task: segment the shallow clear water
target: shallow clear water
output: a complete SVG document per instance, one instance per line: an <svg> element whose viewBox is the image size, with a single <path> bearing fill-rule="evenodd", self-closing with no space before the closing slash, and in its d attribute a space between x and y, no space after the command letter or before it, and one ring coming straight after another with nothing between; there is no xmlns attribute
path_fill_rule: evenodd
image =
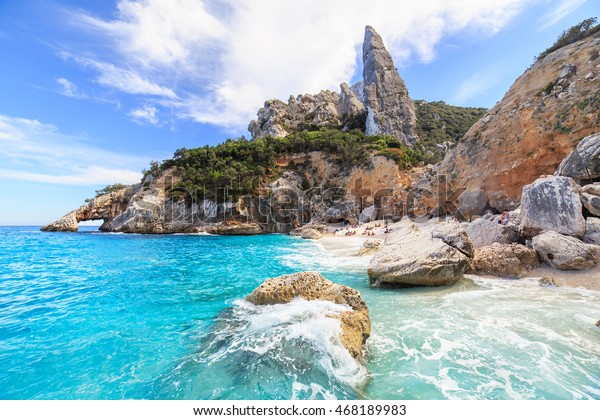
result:
<svg viewBox="0 0 600 420"><path fill-rule="evenodd" d="M514 398L559 399L600 398L600 329L593 325L600 317L600 293L566 288L540 288L535 281L512 281L471 278L450 287L401 290L369 289L366 273L367 257L351 257L342 251L330 253L317 243L278 235L250 237L226 237L191 235L160 236L105 234L89 230L76 233L43 233L34 228L0 227L0 399L231 398L371 398L375 399ZM320 270L328 279L359 289L369 307L373 326L367 367L357 364L339 343L337 322L325 315L345 309L332 303L295 301L291 304L260 308L241 300L266 278L302 270Z"/></svg>

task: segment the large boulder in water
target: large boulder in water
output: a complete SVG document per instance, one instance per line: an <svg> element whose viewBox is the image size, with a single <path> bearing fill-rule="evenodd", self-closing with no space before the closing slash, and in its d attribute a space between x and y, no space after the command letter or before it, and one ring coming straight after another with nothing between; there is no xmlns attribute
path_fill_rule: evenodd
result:
<svg viewBox="0 0 600 420"><path fill-rule="evenodd" d="M532 239L533 246L542 261L557 269L564 270L575 270L588 269L596 266L600 256L600 246L585 243L575 238L557 233L552 231L548 231Z"/></svg>
<svg viewBox="0 0 600 420"><path fill-rule="evenodd" d="M322 238L322 236L321 232L314 227L312 226L304 226L299 228L295 229L290 232L290 235L294 236L298 236L304 239L318 239Z"/></svg>
<svg viewBox="0 0 600 420"><path fill-rule="evenodd" d="M371 326L368 309L359 292L349 287L331 282L319 273L313 272L302 272L268 279L246 297L246 300L256 305L268 305L288 303L295 298L302 298L306 300L319 300L330 301L338 304L347 305L349 309L337 316L341 324L341 331L340 338L341 342L354 358L362 358L364 345L371 332Z"/></svg>
<svg viewBox="0 0 600 420"><path fill-rule="evenodd" d="M552 231L562 234L582 238L585 233L585 221L582 211L582 206L579 193L579 188L571 178L559 176L549 176L539 178L534 182L524 187L521 202L521 230L524 237L533 237L544 231Z"/></svg>
<svg viewBox="0 0 600 420"><path fill-rule="evenodd" d="M529 271L539 265L539 261L535 250L519 244L502 244L497 243L474 250L475 254L472 264L472 272L480 274L486 274L504 277L522 277Z"/></svg>
<svg viewBox="0 0 600 420"><path fill-rule="evenodd" d="M406 219L389 235L382 249L373 258L368 267L371 286L380 286L386 284L404 286L433 286L449 284L461 278L470 265L474 252L472 244L461 225L445 223L417 225Z"/></svg>
<svg viewBox="0 0 600 420"><path fill-rule="evenodd" d="M587 180L600 178L600 133L596 133L584 138L577 146L561 163L556 172L556 175L569 177L578 180L586 179Z"/></svg>

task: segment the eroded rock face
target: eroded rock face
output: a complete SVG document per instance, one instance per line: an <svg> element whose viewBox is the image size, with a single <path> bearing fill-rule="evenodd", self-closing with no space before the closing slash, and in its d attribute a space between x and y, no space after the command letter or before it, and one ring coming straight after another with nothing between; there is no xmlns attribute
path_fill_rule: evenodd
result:
<svg viewBox="0 0 600 420"><path fill-rule="evenodd" d="M250 122L248 128L253 138L262 137L284 137L293 132L321 127L354 128L353 124L359 124L360 117L366 112L363 104L345 82L341 84L341 94L334 91L324 90L315 95L307 94L290 97L287 103L275 99L264 102L264 107L257 112L257 119Z"/></svg>
<svg viewBox="0 0 600 420"><path fill-rule="evenodd" d="M406 86L396 69L391 56L386 49L380 36L372 27L366 26L363 47L363 67L364 103L367 111L366 128L366 135L383 134L390 134L405 145L410 146L415 144L418 140L415 130L416 116L414 105L408 94Z"/></svg>
<svg viewBox="0 0 600 420"><path fill-rule="evenodd" d="M600 133L596 133L583 139L577 146L562 162L556 172L556 175L570 177L579 181L600 178Z"/></svg>
<svg viewBox="0 0 600 420"><path fill-rule="evenodd" d="M562 270L580 270L595 267L600 256L600 246L587 244L578 239L551 231L547 231L533 238L533 247L539 255L540 260L555 268Z"/></svg>
<svg viewBox="0 0 600 420"><path fill-rule="evenodd" d="M382 249L373 257L368 267L371 286L379 286L387 284L405 286L433 286L449 284L460 279L469 267L474 253L473 247L465 231L459 225L446 223L417 225L406 219L389 235Z"/></svg>
<svg viewBox="0 0 600 420"><path fill-rule="evenodd" d="M520 244L502 244L496 243L491 245L476 249L474 258L471 266L473 273L485 274L504 277L522 277L529 271L539 265L539 261L536 251Z"/></svg>
<svg viewBox="0 0 600 420"><path fill-rule="evenodd" d="M101 226L100 230L108 230L108 223L119 214L125 210L131 197L137 192L137 186L132 186L100 196L90 200L77 209L70 212L58 220L41 228L42 231L61 231L66 232L78 230L78 223L82 221L91 220L103 220L106 222Z"/></svg>
<svg viewBox="0 0 600 420"><path fill-rule="evenodd" d="M341 331L340 340L354 358L362 358L364 345L371 332L371 326L368 309L359 292L349 287L333 283L317 272L302 272L268 279L245 298L250 302L256 305L268 305L289 303L293 299L298 297L308 300L323 300L349 306L349 310L338 315L341 325Z"/></svg>
<svg viewBox="0 0 600 420"><path fill-rule="evenodd" d="M571 178L556 176L543 177L524 187L521 202L521 232L526 237L533 237L546 230L576 237L583 238L585 231L585 222L582 212L582 206L579 193L579 188Z"/></svg>
<svg viewBox="0 0 600 420"><path fill-rule="evenodd" d="M600 111L600 102L596 99L600 93L599 72L600 58L594 58L593 52L600 50L600 37L594 36L555 51L536 63L515 81L502 100L493 107L481 120L474 124L457 146L449 151L437 170L439 175L447 175L452 187L465 187L467 192L480 188L486 193L490 206L501 212L505 209L511 210L519 206L523 187L543 175L553 174L563 160L577 145L581 138L598 132L598 115ZM597 140L588 140L589 144L596 144Z"/></svg>

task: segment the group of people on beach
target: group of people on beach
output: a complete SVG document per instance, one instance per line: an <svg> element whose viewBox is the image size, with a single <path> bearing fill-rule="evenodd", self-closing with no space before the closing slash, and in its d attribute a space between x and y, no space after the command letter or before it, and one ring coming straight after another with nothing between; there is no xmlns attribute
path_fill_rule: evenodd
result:
<svg viewBox="0 0 600 420"><path fill-rule="evenodd" d="M371 227L367 226L363 232L362 235L365 236L375 236L375 232L373 231L374 227ZM377 227L377 225L374 226Z"/></svg>

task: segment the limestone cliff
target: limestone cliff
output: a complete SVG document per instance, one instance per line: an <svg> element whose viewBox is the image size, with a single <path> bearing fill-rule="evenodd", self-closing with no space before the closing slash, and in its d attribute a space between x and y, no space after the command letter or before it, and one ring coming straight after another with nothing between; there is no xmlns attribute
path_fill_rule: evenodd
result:
<svg viewBox="0 0 600 420"><path fill-rule="evenodd" d="M48 225L44 226L41 230L46 231L78 231L78 222L92 220L103 220L104 222L99 229L106 231L110 230L109 223L116 217L126 211L130 200L140 188L137 184L136 186L128 187L94 198L85 203L80 207L68 213L58 220Z"/></svg>
<svg viewBox="0 0 600 420"><path fill-rule="evenodd" d="M561 162L586 135L600 131L600 60L598 56L600 49L600 37L595 35L559 49L538 61L515 81L502 100L469 130L456 148L450 150L437 169L437 175L447 175L452 189L466 188L465 194L475 195L474 190L483 190L480 203L470 203L479 208L490 207L499 211L518 207L523 186L531 183L541 175L554 173Z"/></svg>
<svg viewBox="0 0 600 420"><path fill-rule="evenodd" d="M410 98L405 84L395 67L391 56L385 47L381 38L372 27L366 26L363 47L363 67L364 101L367 110L366 125L366 135L381 134L390 134L406 146L412 146L418 139L415 133L416 117L414 106Z"/></svg>
<svg viewBox="0 0 600 420"><path fill-rule="evenodd" d="M392 159L371 153L366 163L349 169L332 160L322 151L281 156L277 163L279 175L273 180L262 183L254 194L241 196L228 196L218 200L198 194L191 194L177 186L183 173L176 169L168 169L156 176L146 175L141 183L121 190L97 197L41 229L47 231L76 231L79 222L89 220L104 220L101 230L113 232L160 234L171 233L196 233L201 232L230 235L247 235L278 232L284 233L309 222L337 222L345 220L356 221L365 208L376 205L381 217L384 211L383 206L398 200L400 195L422 172L420 167L410 171L402 171Z"/></svg>
<svg viewBox="0 0 600 420"><path fill-rule="evenodd" d="M253 138L262 137L283 137L292 132L323 127L332 127L349 129L357 128L366 108L346 83L341 83L341 94L327 90L323 90L316 95L307 94L289 97L287 104L277 99L265 101L264 107L259 110L257 114L258 118L250 123L248 128Z"/></svg>
<svg viewBox="0 0 600 420"><path fill-rule="evenodd" d="M361 128L369 135L380 134L390 134L407 147L414 145L418 139L415 132L416 120L414 105L408 94L406 86L395 67L391 55L386 49L381 38L372 27L366 26L363 47L363 81L349 87L345 82L340 85L341 93L324 90L316 95L307 94L289 97L287 104L277 99L267 101L257 114L257 119L252 121L248 128L253 138L262 137L284 137L290 133L312 128L327 127L346 129Z"/></svg>

